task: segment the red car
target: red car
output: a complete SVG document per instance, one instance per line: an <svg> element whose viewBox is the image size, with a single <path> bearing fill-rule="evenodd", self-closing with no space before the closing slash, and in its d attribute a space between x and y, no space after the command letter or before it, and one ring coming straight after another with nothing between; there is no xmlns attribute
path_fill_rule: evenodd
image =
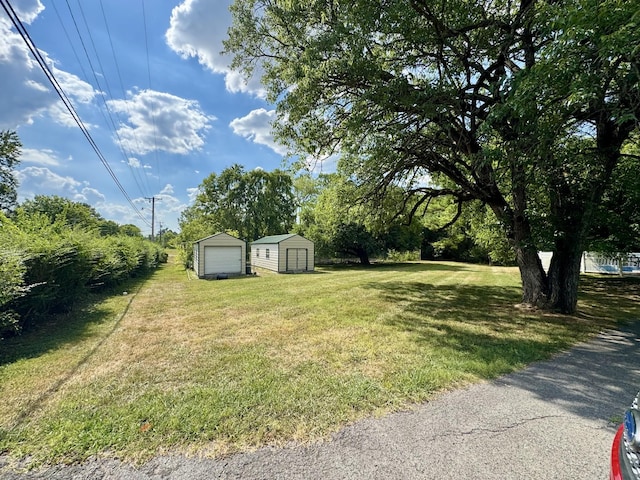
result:
<svg viewBox="0 0 640 480"><path fill-rule="evenodd" d="M636 397L630 409L626 411L623 423L619 428L614 438L611 454L611 459L610 480L640 480L640 424L639 393Z"/></svg>

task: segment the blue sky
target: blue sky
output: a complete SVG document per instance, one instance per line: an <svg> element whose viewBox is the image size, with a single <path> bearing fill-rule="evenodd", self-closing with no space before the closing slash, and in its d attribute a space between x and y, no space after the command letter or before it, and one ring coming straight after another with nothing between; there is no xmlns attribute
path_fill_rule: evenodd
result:
<svg viewBox="0 0 640 480"><path fill-rule="evenodd" d="M269 171L282 166L284 149L275 143L269 131L274 112L257 82L245 82L227 67L230 60L219 55L231 20L228 8L231 2L224 0L52 0L9 0L125 191L144 218L135 212L69 114L4 13L0 8L0 129L16 130L24 146L18 173L20 202L39 194L62 196L92 205L104 217L122 224L136 223L146 235L151 233L151 205L144 197L157 197L155 231L161 226L178 231L178 214L190 204L198 186L206 176L239 162L247 171L258 167Z"/></svg>

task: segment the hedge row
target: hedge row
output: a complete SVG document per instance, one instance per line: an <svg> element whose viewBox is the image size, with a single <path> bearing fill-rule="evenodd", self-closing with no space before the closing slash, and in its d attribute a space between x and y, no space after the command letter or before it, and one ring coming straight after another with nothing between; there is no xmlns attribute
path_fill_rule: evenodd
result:
<svg viewBox="0 0 640 480"><path fill-rule="evenodd" d="M51 223L45 216L35 215L10 220L0 213L0 337L20 332L24 326L48 315L70 310L76 301L88 292L111 287L154 268L161 262L166 261L166 256L161 247L141 237L117 236L101 236L98 232L71 227L62 223Z"/></svg>

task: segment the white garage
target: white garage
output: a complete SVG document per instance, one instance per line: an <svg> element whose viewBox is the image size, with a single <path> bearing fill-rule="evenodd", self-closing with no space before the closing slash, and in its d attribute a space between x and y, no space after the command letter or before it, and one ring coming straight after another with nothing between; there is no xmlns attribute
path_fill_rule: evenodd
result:
<svg viewBox="0 0 640 480"><path fill-rule="evenodd" d="M246 244L244 241L225 233L219 233L194 242L193 249L193 267L196 274L200 278L214 277L220 275L243 275L246 271Z"/></svg>

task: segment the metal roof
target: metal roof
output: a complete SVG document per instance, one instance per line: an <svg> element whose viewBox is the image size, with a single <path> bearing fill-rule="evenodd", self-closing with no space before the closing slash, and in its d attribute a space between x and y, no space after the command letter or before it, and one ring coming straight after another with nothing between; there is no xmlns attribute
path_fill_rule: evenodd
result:
<svg viewBox="0 0 640 480"><path fill-rule="evenodd" d="M277 244L292 237L299 236L296 234L284 234L282 235L276 235L263 237L250 243L253 244Z"/></svg>
<svg viewBox="0 0 640 480"><path fill-rule="evenodd" d="M213 234L195 241L192 243L199 243L205 240L222 235L224 235L232 238L232 239L244 242L244 240L239 239L236 237L232 235L228 234L224 232L218 232L220 233Z"/></svg>

